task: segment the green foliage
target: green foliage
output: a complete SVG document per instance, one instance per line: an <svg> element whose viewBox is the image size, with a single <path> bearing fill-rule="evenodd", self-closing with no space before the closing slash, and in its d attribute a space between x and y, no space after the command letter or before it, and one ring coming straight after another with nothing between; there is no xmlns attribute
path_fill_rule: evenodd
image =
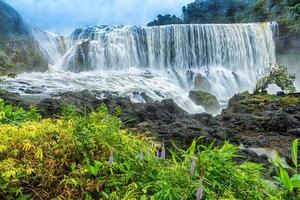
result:
<svg viewBox="0 0 300 200"><path fill-rule="evenodd" d="M265 92L268 87L272 84L276 84L277 86L281 88L281 90L288 93L292 93L296 91L296 89L294 85L295 78L296 78L294 74L289 74L288 70L286 66L277 64L272 64L265 72L265 73L262 78L257 81L254 91L254 93Z"/></svg>
<svg viewBox="0 0 300 200"><path fill-rule="evenodd" d="M234 0L211 0L207 1L199 0L195 0L195 1L183 7L182 12L182 21L181 23L221 23L262 22L277 21L279 24L281 32L287 33L300 34L300 2L296 0ZM156 20L148 24L162 25L176 23L168 18L161 18L160 23Z"/></svg>
<svg viewBox="0 0 300 200"><path fill-rule="evenodd" d="M161 16L163 15L158 15L156 20L153 21L147 24L147 26L158 26L172 24L182 24L183 22L183 20L179 18L174 15L166 14L168 15Z"/></svg>
<svg viewBox="0 0 300 200"><path fill-rule="evenodd" d="M13 71L15 67L15 66L13 63L12 65L10 59L0 48L0 76L6 76L15 78L14 77L16 76L14 72Z"/></svg>
<svg viewBox="0 0 300 200"><path fill-rule="evenodd" d="M1 99L0 100L0 124L15 124L17 125L23 122L28 121L40 120L40 115L36 109L35 108L31 108L31 109L27 111L22 108L15 107L11 105L7 104Z"/></svg>
<svg viewBox="0 0 300 200"><path fill-rule="evenodd" d="M299 139L295 139L293 143L291 149L291 153L293 166L288 165L288 164L281 159L277 154L277 156L274 162L275 167L277 175L277 179L281 185L285 190L285 197L288 199L299 199L300 197L300 175L298 172L298 170L300 166L298 163L298 153Z"/></svg>
<svg viewBox="0 0 300 200"><path fill-rule="evenodd" d="M73 108L69 107L65 108L61 117L54 119L46 119L35 121L28 121L19 125L9 124L0 125L0 199L125 199L196 199L198 187L203 187L205 199L275 199L280 197L280 190L275 191L261 176L262 165L251 163L236 164L233 160L238 149L229 143L225 143L222 147L199 146L195 140L188 150L177 149L176 152L171 151L167 152L168 159L157 159L156 150L162 146L151 138L133 134L123 129L117 114L109 115L106 106L101 106L97 111L85 116L76 115ZM203 185L199 186L199 178L201 178ZM194 170L190 169L193 164Z"/></svg>

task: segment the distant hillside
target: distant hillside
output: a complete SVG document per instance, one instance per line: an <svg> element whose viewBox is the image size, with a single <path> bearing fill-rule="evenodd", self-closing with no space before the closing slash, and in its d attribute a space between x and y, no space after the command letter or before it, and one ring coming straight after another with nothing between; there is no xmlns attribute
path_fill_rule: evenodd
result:
<svg viewBox="0 0 300 200"><path fill-rule="evenodd" d="M300 0L228 0L198 0L183 7L182 12L182 16L180 17L173 16L169 14L165 15L159 15L157 19L149 23L148 26L156 26L168 24L187 23L229 23L252 22L256 22L277 21L281 27L281 31L288 33L294 33L296 34L300 32Z"/></svg>
<svg viewBox="0 0 300 200"><path fill-rule="evenodd" d="M11 71L17 73L27 71L45 71L48 66L47 60L43 56L36 41L35 42L27 26L17 11L7 4L0 0L0 68L1 72Z"/></svg>

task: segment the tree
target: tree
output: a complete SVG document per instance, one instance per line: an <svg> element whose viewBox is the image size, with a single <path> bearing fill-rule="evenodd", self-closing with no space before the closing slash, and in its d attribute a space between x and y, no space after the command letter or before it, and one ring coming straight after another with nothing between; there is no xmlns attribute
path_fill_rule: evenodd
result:
<svg viewBox="0 0 300 200"><path fill-rule="evenodd" d="M166 15L162 16L164 15L158 15L156 20L153 21L147 24L147 26L158 26L172 24L182 24L183 22L183 20L182 19L175 16L175 15L166 14Z"/></svg>
<svg viewBox="0 0 300 200"><path fill-rule="evenodd" d="M272 64L265 72L263 76L257 82L254 91L255 95L256 93L265 92L269 85L274 84L275 84L279 87L280 87L283 92L292 93L296 91L296 89L294 85L294 82L296 77L294 74L290 74L286 66L277 64Z"/></svg>

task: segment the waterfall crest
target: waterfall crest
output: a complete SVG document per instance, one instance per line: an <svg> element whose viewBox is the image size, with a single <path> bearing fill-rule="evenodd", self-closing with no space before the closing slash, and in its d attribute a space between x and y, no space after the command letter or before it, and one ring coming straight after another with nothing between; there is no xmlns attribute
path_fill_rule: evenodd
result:
<svg viewBox="0 0 300 200"><path fill-rule="evenodd" d="M186 89L202 89L203 84L197 85L200 76L200 82L207 82L211 92L221 98L226 98L231 96L235 92L252 87L258 74L263 69L276 60L275 55L275 47L273 35L274 23L252 23L250 24L202 24L180 25L171 25L156 27L126 26L116 26L114 27L102 26L91 27L82 29L77 29L68 37L67 46L68 50L59 66L66 71L78 72L96 70L125 70L132 67L141 69L152 70L162 70L167 71L172 78L182 87Z"/></svg>
<svg viewBox="0 0 300 200"><path fill-rule="evenodd" d="M202 112L203 108L193 103L188 96L189 90L203 90L213 93L225 106L228 99L238 92L253 88L258 76L269 64L276 62L274 39L279 30L275 23L253 23L251 24L206 24L172 25L156 27L126 26L99 26L77 29L68 36L64 37L56 36L46 32L36 31L33 34L48 57L50 63L54 65L47 73L34 73L21 75L16 78L21 84L16 86L16 80L3 82L4 88L11 89L15 92L21 92L30 86L42 94L88 89L93 90L115 91L124 96L130 96L134 101L143 102L142 93L154 100L173 99L179 106L192 113Z"/></svg>
<svg viewBox="0 0 300 200"><path fill-rule="evenodd" d="M67 70L79 72L97 69L126 69L132 67L155 69L171 69L183 71L193 69L200 69L206 67L210 67L223 66L231 71L244 70L253 71L253 69L260 69L275 60L275 50L273 41L271 24L267 23L259 23L255 24L212 24L172 25L156 27L123 26L111 27L104 26L92 27L84 29L77 29L69 36L68 47L69 50L65 56L62 66Z"/></svg>

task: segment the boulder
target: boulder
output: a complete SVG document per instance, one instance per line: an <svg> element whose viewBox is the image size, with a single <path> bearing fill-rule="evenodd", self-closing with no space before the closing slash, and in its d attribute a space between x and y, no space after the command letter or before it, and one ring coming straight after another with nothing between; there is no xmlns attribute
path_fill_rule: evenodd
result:
<svg viewBox="0 0 300 200"><path fill-rule="evenodd" d="M201 74L199 73L195 75L194 80L193 90L199 90L207 92L210 92L211 90L211 85L208 79Z"/></svg>
<svg viewBox="0 0 300 200"><path fill-rule="evenodd" d="M213 95L208 92L202 91L190 91L189 96L190 99L194 101L197 105L199 105L203 106L205 110L209 113L215 114L218 113L221 107L219 103L217 98Z"/></svg>

